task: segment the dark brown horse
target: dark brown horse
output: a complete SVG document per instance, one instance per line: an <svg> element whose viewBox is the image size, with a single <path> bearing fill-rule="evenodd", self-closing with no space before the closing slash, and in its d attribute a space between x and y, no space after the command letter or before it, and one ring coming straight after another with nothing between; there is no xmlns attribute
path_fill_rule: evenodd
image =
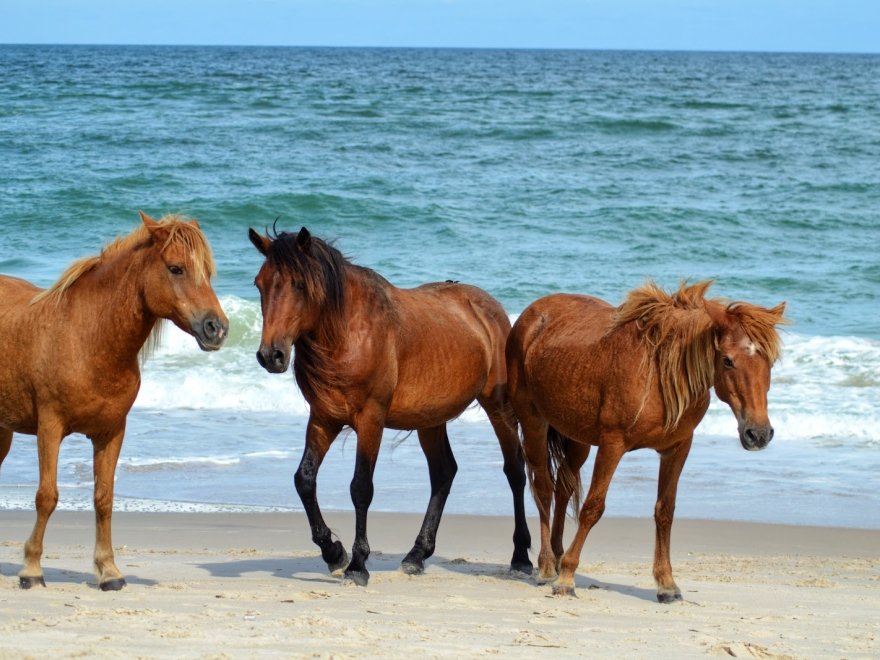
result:
<svg viewBox="0 0 880 660"><path fill-rule="evenodd" d="M711 282L702 282L669 294L651 283L633 291L618 309L594 297L561 294L545 297L528 306L514 325L506 350L511 401L522 428L524 450L541 524L541 548L538 560L539 581L554 581L553 593L574 595L574 575L587 534L603 513L609 483L624 453L641 448L652 448L660 454L658 494L655 510L656 540L653 570L660 603L682 599L673 577L668 551L678 480L692 443L693 431L708 409L710 388L731 407L738 423L741 445L748 450L763 449L774 435L766 411L771 369L781 346L775 326L783 322L784 303L770 310L743 302L725 303L704 298ZM590 489L578 517L579 527L570 547L563 553L562 538L566 506L573 496L576 511L580 495L580 470L592 446L598 447ZM550 526L551 503L555 491L552 532Z"/></svg>
<svg viewBox="0 0 880 660"><path fill-rule="evenodd" d="M70 266L53 286L44 291L21 279L0 276L0 465L9 452L14 432L36 435L39 458L39 484L36 496L37 522L24 548L25 564L19 576L22 589L45 584L40 562L46 525L58 502L57 465L62 438L75 431L90 437L94 448L94 503L96 515L95 567L101 590L118 590L126 584L116 565L111 540L111 522L115 470L124 435L126 418L140 387L139 355L154 347L161 319L168 319L195 338L202 350L218 350L226 337L228 323L209 281L215 270L210 248L197 223L172 216L156 221L141 213L142 224L132 233L106 246L99 256L82 259Z"/></svg>
<svg viewBox="0 0 880 660"><path fill-rule="evenodd" d="M515 515L514 550L510 568L531 573L532 565L528 557L530 539L524 515L525 468L514 422L510 417L504 349L511 323L500 304L479 288L457 283L435 283L408 290L396 288L374 271L349 263L337 249L302 229L298 234L280 233L271 238L250 230L250 240L266 258L255 280L261 295L263 322L262 340L256 359L271 373L287 371L293 347L295 378L310 408L304 452L294 480L310 523L313 538L332 572L346 567L345 577L362 586L368 582L367 512L373 496L373 473L384 428L415 430L428 463L432 491L421 531L401 566L412 575L424 571L424 560L433 554L439 521L457 469L447 436L446 423L460 414L476 399L486 412L501 445L505 473L513 494ZM346 425L357 433L356 462L350 490L356 513L356 532L350 563L340 541L333 541L319 509L316 493L316 474L332 442Z"/></svg>

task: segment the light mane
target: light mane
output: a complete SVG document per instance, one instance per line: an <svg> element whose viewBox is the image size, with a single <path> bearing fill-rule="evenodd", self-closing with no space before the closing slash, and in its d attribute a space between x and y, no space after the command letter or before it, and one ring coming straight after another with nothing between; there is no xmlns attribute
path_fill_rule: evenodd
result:
<svg viewBox="0 0 880 660"><path fill-rule="evenodd" d="M32 305L44 300L60 304L69 293L71 288L77 281L103 263L125 252L131 252L148 244L151 237L146 225L141 224L128 235L119 237L103 247L99 255L82 258L74 262L65 270L54 284L34 296L30 301ZM178 214L169 214L161 218L158 222L167 229L167 238L159 250L163 253L172 246L180 246L187 256L187 266L193 268L196 282L201 283L204 279L213 277L216 273L216 266L209 244L196 222ZM157 349L161 339L163 320L159 318L138 356L142 363Z"/></svg>
<svg viewBox="0 0 880 660"><path fill-rule="evenodd" d="M727 314L735 318L754 345L756 350L767 358L771 366L778 360L781 353L781 340L776 326L780 324L788 324L788 320L782 317L784 306L780 305L770 309L744 302L737 301L727 304L726 309Z"/></svg>
<svg viewBox="0 0 880 660"><path fill-rule="evenodd" d="M714 362L716 347L714 324L705 307L705 293L712 282L707 281L688 286L683 283L675 293L669 294L652 281L630 292L627 298L616 310L611 332L633 321L646 348L643 369L647 366L650 376L656 371L665 408L664 430L668 431L676 427L684 413L694 400L706 392L714 383ZM647 388L641 406L643 407L647 397Z"/></svg>
<svg viewBox="0 0 880 660"><path fill-rule="evenodd" d="M682 283L676 292L669 294L651 281L632 291L616 311L610 333L629 323L634 323L646 348L643 369L647 367L650 376L656 372L665 408L664 430L668 431L676 427L686 410L713 385L715 376L715 358L721 324L730 327L739 324L758 352L766 357L771 365L779 358L782 343L775 326L789 322L783 316L784 304L768 309L744 302L726 302L706 299L705 294L713 282L704 281L690 285ZM642 403L643 408L647 397L647 388Z"/></svg>

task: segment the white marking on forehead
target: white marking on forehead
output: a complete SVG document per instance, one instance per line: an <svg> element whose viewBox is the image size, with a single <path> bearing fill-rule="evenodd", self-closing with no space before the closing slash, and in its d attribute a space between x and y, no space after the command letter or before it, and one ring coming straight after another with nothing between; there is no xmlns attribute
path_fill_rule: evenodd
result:
<svg viewBox="0 0 880 660"><path fill-rule="evenodd" d="M747 337L745 337L741 342L741 346L744 350L748 352L749 356L754 356L757 352L757 347L754 342Z"/></svg>

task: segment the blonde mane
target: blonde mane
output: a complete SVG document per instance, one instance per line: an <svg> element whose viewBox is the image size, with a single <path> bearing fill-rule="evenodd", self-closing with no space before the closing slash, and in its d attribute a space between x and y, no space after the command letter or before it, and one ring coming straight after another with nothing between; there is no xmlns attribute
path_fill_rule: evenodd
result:
<svg viewBox="0 0 880 660"><path fill-rule="evenodd" d="M146 226L141 224L129 234L117 238L102 248L99 255L83 258L74 262L65 270L54 284L34 296L29 303L34 304L44 300L52 300L56 305L62 302L72 286L83 276L108 260L124 252L131 252L148 244L151 238L150 233ZM188 265L194 269L195 279L199 283L216 275L216 265L209 245L197 222L177 214L168 214L158 221L167 231L167 238L159 250L164 253L170 246L180 246L188 257ZM139 354L142 363L154 352L160 343L163 324L161 318L156 324Z"/></svg>
<svg viewBox="0 0 880 660"><path fill-rule="evenodd" d="M648 383L656 370L665 409L664 429L668 431L675 428L690 405L713 385L715 376L715 357L718 344L719 314L710 314L710 307L730 317L731 323L739 323L758 351L772 364L779 357L781 342L775 326L784 322L781 306L769 310L744 302L725 303L718 300L707 300L704 295L713 282L705 281L690 285L683 282L675 293L668 293L653 282L649 282L631 292L623 303L616 310L610 332L632 322L638 331L646 350L643 364L649 371ZM642 406L647 397L647 388Z"/></svg>

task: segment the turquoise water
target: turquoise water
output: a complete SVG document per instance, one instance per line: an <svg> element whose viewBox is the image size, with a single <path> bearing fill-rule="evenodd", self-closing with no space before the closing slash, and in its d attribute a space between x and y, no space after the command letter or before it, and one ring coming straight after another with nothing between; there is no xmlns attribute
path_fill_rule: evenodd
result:
<svg viewBox="0 0 880 660"><path fill-rule="evenodd" d="M785 332L785 355L775 372L769 407L777 435L769 451L753 456L737 449L735 421L726 407L714 401L685 470L678 510L681 515L880 527L877 477L880 466L880 130L880 56L476 50L0 46L0 270L48 286L68 263L135 227L138 208L153 215L178 211L198 218L214 247L220 272L215 283L233 323L231 343L217 355L200 354L191 339L173 334L144 372L144 387L131 417L117 482L121 508L299 507L291 481L300 453L307 409L288 376L269 376L252 359L258 343L259 309L252 282L261 260L246 238L248 226L295 229L303 225L402 287L451 278L477 284L496 296L514 318L531 300L554 291L586 291L616 302L649 276L670 287L683 278L713 278L715 295L772 306L785 299L793 325ZM498 451L484 418L474 411L454 424L450 434L461 470L448 509L474 513L510 512ZM375 508L418 511L427 500L427 471L415 440L388 440L377 471ZM626 457L610 493L608 512L620 515L651 515L657 457L647 451ZM36 475L33 441L19 436L0 476L0 506L30 508ZM87 440L74 436L62 450L62 506L88 507L91 469ZM347 509L354 441L340 441L320 474L321 502Z"/></svg>

